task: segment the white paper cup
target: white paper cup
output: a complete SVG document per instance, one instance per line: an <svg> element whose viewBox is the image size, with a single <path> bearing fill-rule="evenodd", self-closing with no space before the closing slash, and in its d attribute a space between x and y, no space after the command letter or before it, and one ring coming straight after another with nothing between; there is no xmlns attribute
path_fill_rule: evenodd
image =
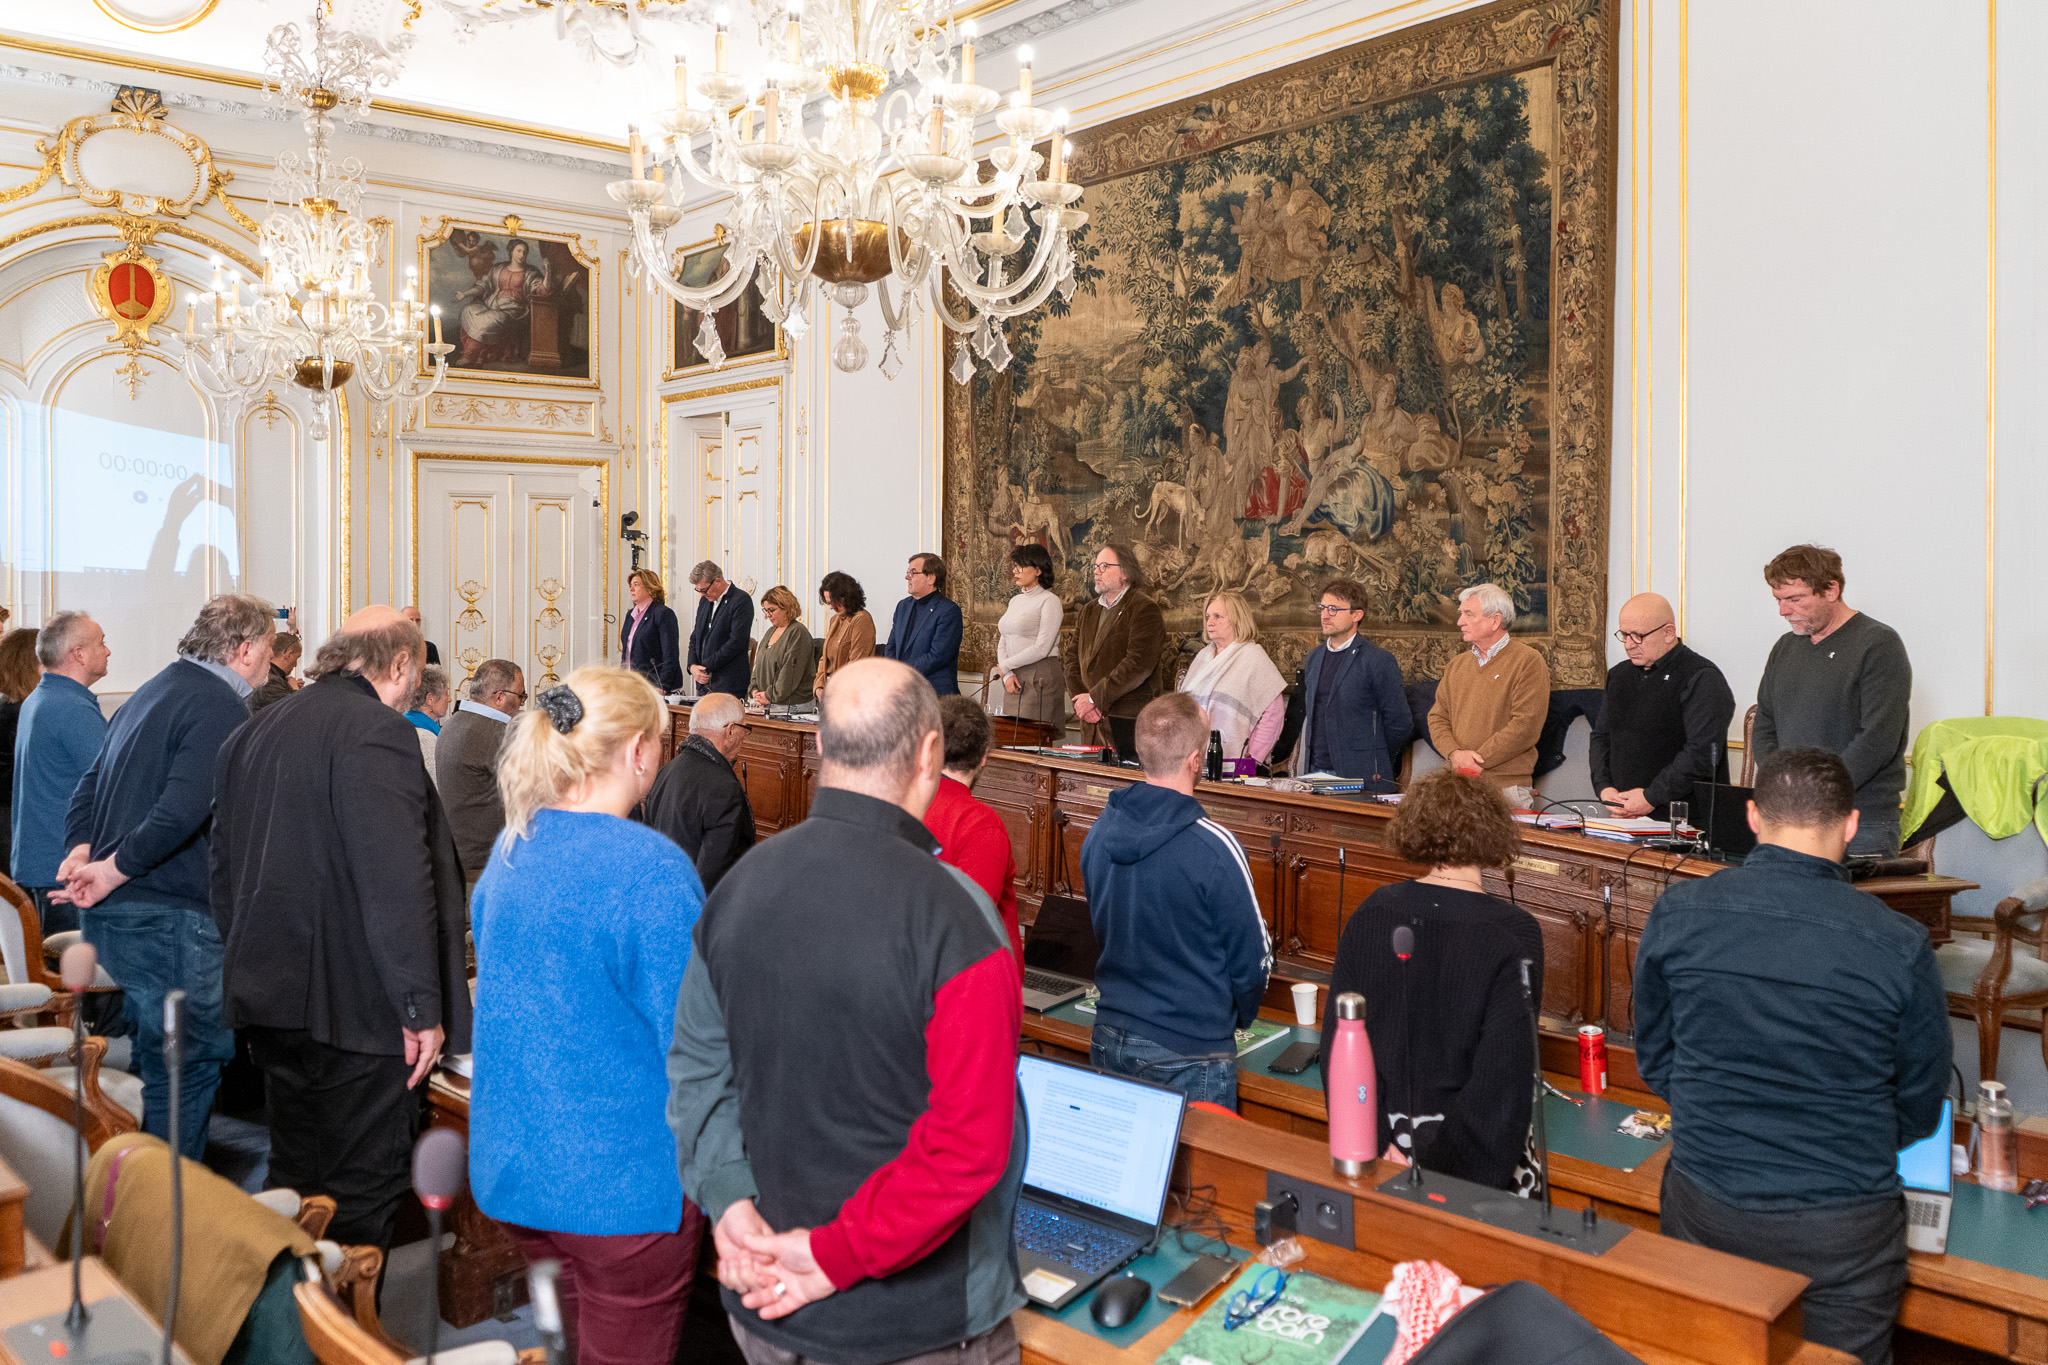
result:
<svg viewBox="0 0 2048 1365"><path fill-rule="evenodd" d="M1317 986L1313 983L1303 982L1294 984L1291 988L1297 1022L1302 1027L1314 1027L1319 1021L1316 1008L1317 994Z"/></svg>

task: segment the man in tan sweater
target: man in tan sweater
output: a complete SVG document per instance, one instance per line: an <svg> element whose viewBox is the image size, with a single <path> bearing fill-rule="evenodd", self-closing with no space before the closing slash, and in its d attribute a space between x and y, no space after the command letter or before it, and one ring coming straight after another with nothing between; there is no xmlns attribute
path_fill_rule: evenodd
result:
<svg viewBox="0 0 2048 1365"><path fill-rule="evenodd" d="M1537 742L1548 712L1550 679L1546 662L1533 648L1509 638L1515 608L1509 594L1489 582L1461 591L1458 620L1461 636L1471 649L1454 657L1445 670L1428 718L1431 741L1451 767L1482 776L1499 788L1532 784Z"/></svg>

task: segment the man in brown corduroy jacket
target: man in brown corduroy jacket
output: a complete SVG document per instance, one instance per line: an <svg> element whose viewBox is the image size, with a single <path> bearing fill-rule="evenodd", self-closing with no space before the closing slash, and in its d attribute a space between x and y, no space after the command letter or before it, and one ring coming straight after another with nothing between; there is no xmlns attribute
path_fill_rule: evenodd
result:
<svg viewBox="0 0 2048 1365"><path fill-rule="evenodd" d="M1462 638L1472 648L1454 657L1446 668L1428 717L1431 741L1450 766L1482 777L1497 787L1529 786L1533 781L1537 744L1548 712L1550 680L1547 664L1536 650L1508 636L1514 617L1513 599L1498 585L1487 583L1461 591L1458 622Z"/></svg>
<svg viewBox="0 0 2048 1365"><path fill-rule="evenodd" d="M1159 691L1166 631L1160 607L1144 593L1137 559L1124 547L1113 543L1102 546L1093 559L1093 578L1098 599L1081 607L1076 616L1076 647L1063 663L1077 718L1083 722L1086 743L1111 744L1110 717L1132 720Z"/></svg>

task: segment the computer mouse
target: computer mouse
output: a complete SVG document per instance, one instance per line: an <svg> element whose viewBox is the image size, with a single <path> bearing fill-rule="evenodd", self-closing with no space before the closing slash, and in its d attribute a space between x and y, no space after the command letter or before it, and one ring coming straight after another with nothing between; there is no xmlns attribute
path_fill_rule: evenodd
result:
<svg viewBox="0 0 2048 1365"><path fill-rule="evenodd" d="M1149 1282L1134 1275L1125 1275L1107 1280L1095 1292L1091 1306L1091 1316L1098 1325L1112 1329L1126 1326L1138 1317L1151 1295L1152 1287Z"/></svg>

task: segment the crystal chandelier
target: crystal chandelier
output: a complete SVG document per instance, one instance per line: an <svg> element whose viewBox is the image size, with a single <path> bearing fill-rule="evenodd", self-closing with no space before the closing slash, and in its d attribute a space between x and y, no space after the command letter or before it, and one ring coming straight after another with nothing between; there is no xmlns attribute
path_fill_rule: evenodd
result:
<svg viewBox="0 0 2048 1365"><path fill-rule="evenodd" d="M699 23L692 0L430 0L434 7L452 19L457 42L468 42L484 29L546 16L552 18L557 38L593 62L631 69L654 54L659 45L653 23ZM402 21L407 31L419 16L418 0L409 0L412 13Z"/></svg>
<svg viewBox="0 0 2048 1365"><path fill-rule="evenodd" d="M654 179L645 178L645 148L638 129L630 130L634 177L608 189L631 213L635 264L675 300L704 314L696 346L716 366L725 359L712 315L758 278L764 311L794 339L806 334L819 291L846 309L831 356L839 370L858 371L869 357L853 312L874 289L885 329L881 370L892 379L903 365L901 339L924 305L957 338L950 372L963 384L973 375L975 354L1000 371L1012 360L1004 323L1074 289L1070 234L1088 219L1076 206L1082 188L1065 180L1064 116L1033 107L1030 48L1022 48L1019 87L995 121L1010 140L986 155L993 172L984 180L974 152L974 122L1003 101L998 92L975 83L973 27L956 28L934 0L834 0L807 16L798 0L757 0L756 14L771 61L751 80L730 70L728 12L718 11L714 71L691 77L680 59L675 68L675 105L653 118ZM707 286L691 288L672 277L661 239L682 213L668 198L685 177L733 198L726 272ZM804 102L822 93L828 96L815 134L805 129ZM1051 134L1045 155L1034 146Z"/></svg>
<svg viewBox="0 0 2048 1365"><path fill-rule="evenodd" d="M281 97L301 106L311 147L304 161L289 149L278 156L268 216L259 233L262 279L249 282L214 256L212 291L188 298L182 368L199 390L231 406L246 402L275 380L291 381L317 394L313 437L323 440L341 388L353 378L372 402L404 406L426 397L441 383L452 346L440 343L439 308L433 309L434 344L422 346L429 312L417 298L417 269L409 266L403 297L387 305L374 301L369 267L380 263L377 235L356 213L364 188L364 168L356 158L336 159L331 147L336 110L351 120L367 110L373 85L388 84L395 73L393 61L356 35L326 30L323 4L317 5L310 51L296 25L274 28L266 46L265 100ZM421 349L434 360L431 373L422 373Z"/></svg>

